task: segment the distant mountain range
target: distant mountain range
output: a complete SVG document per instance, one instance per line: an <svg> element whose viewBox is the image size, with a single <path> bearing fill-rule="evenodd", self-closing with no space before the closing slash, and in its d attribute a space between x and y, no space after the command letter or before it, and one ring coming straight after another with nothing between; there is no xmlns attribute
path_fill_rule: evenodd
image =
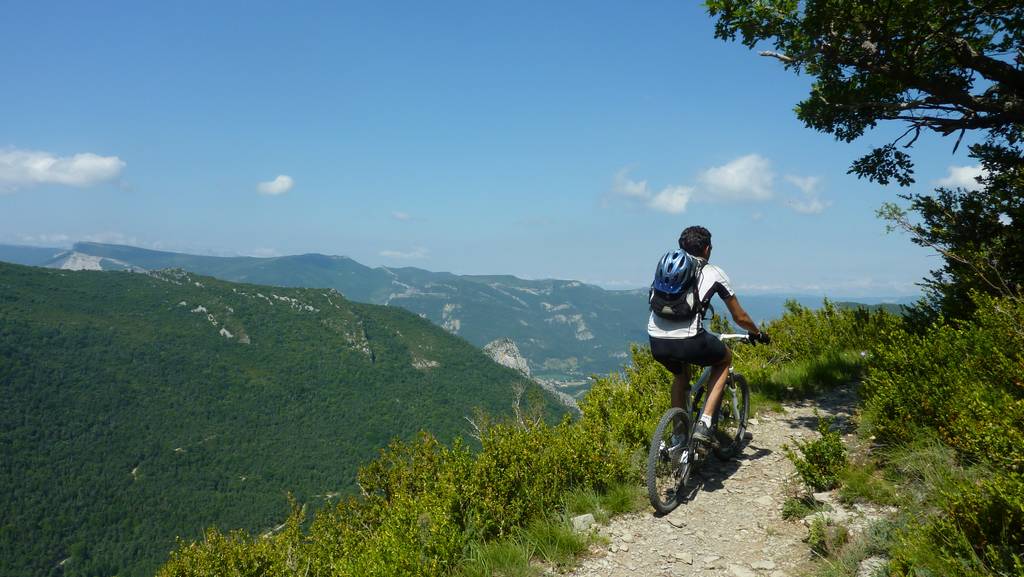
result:
<svg viewBox="0 0 1024 577"><path fill-rule="evenodd" d="M231 283L179 270L137 274L54 270L0 263L0 492L0 576L152 575L180 536L195 540L207 526L260 532L285 514L289 492L301 503L319 505L355 491L355 469L371 459L394 437L409 438L423 429L447 440L472 430L465 420L477 407L495 415L510 414L519 393L523 407L533 403L554 419L566 410L520 372L498 365L476 347L402 308L353 303L330 289L300 289ZM105 257L94 262L128 261Z"/></svg>
<svg viewBox="0 0 1024 577"><path fill-rule="evenodd" d="M503 337L512 339L528 362L533 375L540 378L575 381L582 386L589 374L604 374L622 368L630 342L646 342L647 289L609 290L572 280L525 280L506 275L480 276L433 272L417 268L370 268L346 257L311 254L267 258L202 256L150 250L127 246L77 242L71 250L0 246L0 260L57 268L105 270L151 270L178 268L231 281L250 282L277 286L334 288L353 301L398 306L413 312L480 347ZM741 295L741 302L755 320L767 320L781 316L786 299L794 299L808 307L820 307L823 297L803 295ZM864 299L870 305L884 299Z"/></svg>

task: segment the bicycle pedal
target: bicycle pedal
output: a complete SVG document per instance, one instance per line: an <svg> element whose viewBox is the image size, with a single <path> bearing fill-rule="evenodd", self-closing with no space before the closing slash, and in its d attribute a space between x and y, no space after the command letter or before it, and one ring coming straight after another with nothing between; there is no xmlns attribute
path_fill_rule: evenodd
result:
<svg viewBox="0 0 1024 577"><path fill-rule="evenodd" d="M744 440L748 441L752 440L754 436L752 432L748 431L745 431L743 437Z"/></svg>

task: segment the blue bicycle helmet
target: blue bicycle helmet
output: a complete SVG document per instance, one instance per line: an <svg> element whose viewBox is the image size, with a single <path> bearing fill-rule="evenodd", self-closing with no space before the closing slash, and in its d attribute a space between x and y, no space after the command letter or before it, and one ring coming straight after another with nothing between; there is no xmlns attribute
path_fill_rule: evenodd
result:
<svg viewBox="0 0 1024 577"><path fill-rule="evenodd" d="M658 264L653 285L655 289L668 294L678 294L688 287L696 274L697 264L692 256L683 250L675 250L666 253L661 259Z"/></svg>

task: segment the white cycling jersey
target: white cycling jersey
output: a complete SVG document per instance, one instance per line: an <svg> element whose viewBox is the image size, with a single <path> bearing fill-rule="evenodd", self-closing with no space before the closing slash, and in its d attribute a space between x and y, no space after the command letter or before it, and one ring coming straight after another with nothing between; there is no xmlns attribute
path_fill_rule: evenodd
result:
<svg viewBox="0 0 1024 577"><path fill-rule="evenodd" d="M648 336L665 339L681 339L693 337L698 333L700 326L700 318L708 308L711 298L717 294L722 300L735 295L729 278L723 270L715 265L707 263L704 259L696 258L703 265L698 276L698 294L701 303L700 314L689 321L674 321L658 316L651 311L648 324Z"/></svg>

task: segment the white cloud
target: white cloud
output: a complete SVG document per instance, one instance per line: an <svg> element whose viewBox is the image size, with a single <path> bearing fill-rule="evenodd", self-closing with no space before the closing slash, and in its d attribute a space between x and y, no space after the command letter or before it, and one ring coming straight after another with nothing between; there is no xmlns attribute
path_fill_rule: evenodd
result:
<svg viewBox="0 0 1024 577"><path fill-rule="evenodd" d="M805 194L810 194L816 192L819 188L822 181L821 177L809 176L785 175L785 180L795 186Z"/></svg>
<svg viewBox="0 0 1024 577"><path fill-rule="evenodd" d="M821 214L832 202L824 201L815 193L805 194L803 199L790 199L787 203L792 209L799 213L806 214Z"/></svg>
<svg viewBox="0 0 1024 577"><path fill-rule="evenodd" d="M266 182L260 182L257 187L258 191L262 194L266 195L275 196L284 194L290 191L294 185L294 181L290 176L284 175L278 175L274 180Z"/></svg>
<svg viewBox="0 0 1024 577"><path fill-rule="evenodd" d="M409 213L398 211L391 213L392 218L399 221L410 221L412 217Z"/></svg>
<svg viewBox="0 0 1024 577"><path fill-rule="evenodd" d="M421 247L417 247L410 251L407 252L394 250L386 250L380 251L379 255L389 258L408 260L414 260L423 259L427 257L429 253L428 249Z"/></svg>
<svg viewBox="0 0 1024 577"><path fill-rule="evenodd" d="M769 160L757 154L750 154L738 158L724 165L710 168L702 172L699 177L699 181L705 186L709 194L707 199L732 200L767 200L773 196L772 186L774 177Z"/></svg>
<svg viewBox="0 0 1024 577"><path fill-rule="evenodd" d="M100 232L86 235L80 238L84 241L105 244L125 245L136 246L141 246L140 240L133 236L129 236L119 232Z"/></svg>
<svg viewBox="0 0 1024 577"><path fill-rule="evenodd" d="M1004 213L1000 213L998 217L998 221L1004 226L1009 226L1013 223L1013 219L1008 214Z"/></svg>
<svg viewBox="0 0 1024 577"><path fill-rule="evenodd" d="M20 243L30 245L52 246L61 247L68 247L71 243L71 236L61 233L43 233L34 235L20 234L17 237Z"/></svg>
<svg viewBox="0 0 1024 577"><path fill-rule="evenodd" d="M949 166L947 176L936 181L936 185L949 188L963 188L970 191L975 191L979 190L983 187L976 179L979 177L985 177L988 173L980 164L972 166Z"/></svg>
<svg viewBox="0 0 1024 577"><path fill-rule="evenodd" d="M56 184L79 187L86 187L117 178L127 164L116 156L101 156L91 153L81 153L66 157L60 157L48 152L9 148L0 150L0 188L15 189L19 187L43 184Z"/></svg>
<svg viewBox="0 0 1024 577"><path fill-rule="evenodd" d="M641 203L654 210L674 214L679 214L685 211L694 191L692 187L677 185L668 186L655 193L650 191L646 180L636 181L629 178L629 169L621 169L614 177L612 192Z"/></svg>
<svg viewBox="0 0 1024 577"><path fill-rule="evenodd" d="M643 199L649 199L651 195L648 190L646 180L634 181L629 178L629 168L623 168L614 176L613 191L616 193L624 196Z"/></svg>
<svg viewBox="0 0 1024 577"><path fill-rule="evenodd" d="M802 197L789 199L786 204L796 212L804 214L821 214L832 202L822 200L819 195L819 189L822 182L821 177L809 176L785 175L785 180L793 185L801 191Z"/></svg>
<svg viewBox="0 0 1024 577"><path fill-rule="evenodd" d="M690 200L694 189L686 186L670 186L661 190L648 201L647 205L656 210L672 214L679 214L685 212L687 205Z"/></svg>

